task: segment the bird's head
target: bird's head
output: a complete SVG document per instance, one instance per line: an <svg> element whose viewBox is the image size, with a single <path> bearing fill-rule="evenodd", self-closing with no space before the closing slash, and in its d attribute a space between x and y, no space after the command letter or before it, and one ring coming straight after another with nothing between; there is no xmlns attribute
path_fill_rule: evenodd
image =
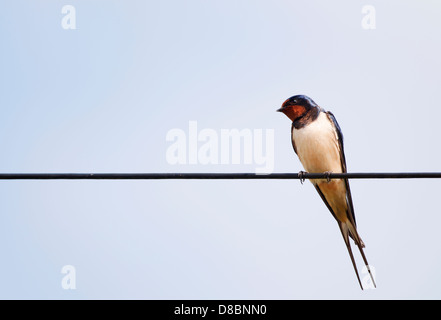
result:
<svg viewBox="0 0 441 320"><path fill-rule="evenodd" d="M302 117L309 111L314 108L319 106L310 98L304 95L297 95L288 99L283 103L281 108L276 111L283 112L292 122Z"/></svg>

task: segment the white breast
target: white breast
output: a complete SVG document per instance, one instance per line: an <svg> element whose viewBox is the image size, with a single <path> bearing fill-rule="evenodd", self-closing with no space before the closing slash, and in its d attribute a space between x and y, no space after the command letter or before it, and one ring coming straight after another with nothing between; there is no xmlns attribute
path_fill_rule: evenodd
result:
<svg viewBox="0 0 441 320"><path fill-rule="evenodd" d="M324 112L320 112L319 116L316 120L302 128L298 129L293 128L293 138L295 143L298 156L305 170L311 173L319 173L329 171L336 173L341 173L342 169L340 157L337 132L332 122Z"/></svg>

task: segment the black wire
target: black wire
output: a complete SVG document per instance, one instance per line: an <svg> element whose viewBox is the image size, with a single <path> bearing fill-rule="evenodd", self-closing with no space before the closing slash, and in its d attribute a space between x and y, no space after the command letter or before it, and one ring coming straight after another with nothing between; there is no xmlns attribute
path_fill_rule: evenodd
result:
<svg viewBox="0 0 441 320"><path fill-rule="evenodd" d="M441 178L441 172L404 172L400 173L308 173L276 173L266 174L244 173L0 173L0 180L154 180L171 179L175 180L179 179L302 179L339 179L343 178L352 179L418 179Z"/></svg>

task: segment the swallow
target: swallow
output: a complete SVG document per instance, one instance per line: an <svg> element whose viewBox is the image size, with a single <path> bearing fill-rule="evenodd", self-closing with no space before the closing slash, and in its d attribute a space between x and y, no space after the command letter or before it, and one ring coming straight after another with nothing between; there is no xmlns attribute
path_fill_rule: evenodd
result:
<svg viewBox="0 0 441 320"><path fill-rule="evenodd" d="M342 131L334 115L320 107L310 98L304 95L296 95L286 100L278 111L283 113L292 121L291 134L292 146L306 172L317 173L347 173ZM376 285L363 249L365 245L360 236L357 229L351 192L348 179L331 179L314 179L310 180L325 204L337 222L346 246L361 289L363 288L351 248L350 237L358 248L375 287Z"/></svg>

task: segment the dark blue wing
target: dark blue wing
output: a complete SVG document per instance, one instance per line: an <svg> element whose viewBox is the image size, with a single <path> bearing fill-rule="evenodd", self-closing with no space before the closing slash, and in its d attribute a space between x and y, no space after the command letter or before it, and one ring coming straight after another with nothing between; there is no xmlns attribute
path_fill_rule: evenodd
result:
<svg viewBox="0 0 441 320"><path fill-rule="evenodd" d="M332 122L334 125L335 129L337 133L338 140L340 151L340 158L341 162L342 170L345 174L347 171L347 169L344 149L343 136L341 129L334 115L329 111L326 112L326 113L328 117ZM353 221L351 221L355 227L356 226L355 215L353 205L351 192L350 188L349 181L348 179L344 179L346 187L346 195L348 203L348 217Z"/></svg>

